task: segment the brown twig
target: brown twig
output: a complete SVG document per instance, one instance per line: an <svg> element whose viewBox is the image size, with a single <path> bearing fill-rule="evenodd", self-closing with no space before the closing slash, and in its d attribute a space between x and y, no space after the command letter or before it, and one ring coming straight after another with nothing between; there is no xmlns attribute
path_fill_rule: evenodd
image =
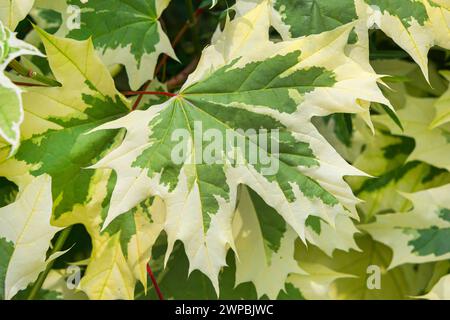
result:
<svg viewBox="0 0 450 320"><path fill-rule="evenodd" d="M168 89L172 89L177 88L185 82L189 76L196 68L198 64L200 58L196 57L185 69L175 76L167 81L166 84Z"/></svg>
<svg viewBox="0 0 450 320"><path fill-rule="evenodd" d="M173 93L168 92L150 91L125 91L121 93L126 96L141 95L161 95L163 96L174 97L178 95Z"/></svg>

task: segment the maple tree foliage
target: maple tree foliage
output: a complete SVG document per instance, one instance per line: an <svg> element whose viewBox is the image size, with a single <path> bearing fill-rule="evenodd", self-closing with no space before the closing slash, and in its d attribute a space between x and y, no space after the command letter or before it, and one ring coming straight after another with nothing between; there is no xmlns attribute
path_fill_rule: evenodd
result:
<svg viewBox="0 0 450 320"><path fill-rule="evenodd" d="M124 300L168 298L181 299L408 299L412 298L449 299L450 274L450 71L450 2L446 0L313 0L238 0L234 1L106 0L0 0L0 299L61 299ZM381 285L374 290L368 284L369 270L379 270ZM74 286L66 286L73 270L80 278Z"/></svg>

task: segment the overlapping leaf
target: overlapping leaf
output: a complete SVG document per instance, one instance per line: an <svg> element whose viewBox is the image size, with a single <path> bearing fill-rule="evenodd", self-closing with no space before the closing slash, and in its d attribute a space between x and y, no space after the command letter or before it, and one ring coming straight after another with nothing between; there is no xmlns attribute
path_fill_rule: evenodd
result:
<svg viewBox="0 0 450 320"><path fill-rule="evenodd" d="M448 184L450 177L447 168L445 153L448 147L448 142L446 138L446 126L434 128L430 126L438 109L445 113L446 92L441 98L419 98L423 96L433 96L442 94L448 85L437 71L430 74L430 79L434 87L430 87L419 73L419 69L410 63L394 60L390 62L385 60L375 64L375 68L381 72L390 71L394 76L406 78L406 82L392 83L395 92L387 92L389 98L394 106L399 109L398 114L403 129L393 122L387 115L374 117L377 129L375 136L359 124L352 142L357 148L358 156L354 158L353 163L357 168L373 176L375 178L349 178L353 189L359 198L366 201L359 206L368 220L375 214L389 212L404 212L411 208L411 202L406 198L399 196L399 192L412 193ZM390 129L389 133L386 128Z"/></svg>
<svg viewBox="0 0 450 320"><path fill-rule="evenodd" d="M131 210L109 226L104 232L100 232L100 227L97 223L89 225L89 221L81 221L85 226L90 227L89 231L93 242L94 248L86 273L80 284L80 288L89 295L90 299L106 300L113 299L133 299L135 287L138 279L146 289L147 287L147 274L146 267L151 255L152 247L161 231L164 223L164 208L159 200L151 204L143 203Z"/></svg>
<svg viewBox="0 0 450 320"><path fill-rule="evenodd" d="M450 190L450 185L445 186L415 193L413 194L403 195L413 202L414 207L411 211L377 216L376 222L360 227L369 232L376 240L386 244L393 249L393 259L391 263L390 268L406 263L420 263L434 261L445 260L450 258L450 249L448 240L450 229L450 204L448 195Z"/></svg>
<svg viewBox="0 0 450 320"><path fill-rule="evenodd" d="M446 0L398 0L394 1L378 0L309 0L305 1L285 0L266 1L271 4L271 22L284 39L288 39L311 34L315 34L333 29L353 21L358 21L356 31L358 43L351 47L354 51L353 55L359 58L362 64L368 64L368 30L373 27L379 28L390 37L401 47L410 54L413 59L419 64L424 74L428 77L428 51L434 44L450 50L450 3ZM239 12L245 12L250 8L261 2L260 0L238 0L237 7Z"/></svg>
<svg viewBox="0 0 450 320"><path fill-rule="evenodd" d="M265 295L272 299L276 299L280 291L284 289L287 276L292 273L301 273L302 271L298 266L294 258L294 253L295 241L298 237L292 229L288 227L282 217L274 210L266 205L258 195L251 190L243 189L240 198L238 211L234 220L234 229L236 249L236 285L247 282L254 282L257 291L258 297Z"/></svg>
<svg viewBox="0 0 450 320"><path fill-rule="evenodd" d="M169 0L141 0L137 1L121 0L101 0L91 1L69 0L41 0L37 2L37 7L53 9L63 15L63 26L57 34L79 40L84 40L91 37L97 51L106 65L123 64L127 71L131 88L136 90L148 80L153 78L153 73L159 56L164 53L176 59L176 57L169 40L158 20L160 16L169 3ZM67 9L76 7L80 9L79 16L73 17L79 12ZM80 26L76 25L78 17L80 21Z"/></svg>
<svg viewBox="0 0 450 320"><path fill-rule="evenodd" d="M253 282L256 288L259 297L266 295L272 299L276 299L285 287L288 276L292 274L297 274L299 278L303 277L311 280L311 274L301 269L294 258L295 243L298 237L277 212L266 204L254 191L243 188L239 200L239 206L233 225L236 249L236 285L247 282ZM337 249L348 251L352 249L359 250L354 240L354 234L358 232L350 218L345 215L338 215L335 220L335 225L331 226L323 220L311 215L306 221L305 238L311 243L319 247L330 256ZM267 278L268 274L273 275Z"/></svg>
<svg viewBox="0 0 450 320"><path fill-rule="evenodd" d="M372 22L391 38L410 55L421 68L423 73L428 77L428 53L431 47L435 45L440 46L446 49L450 49L450 2L446 0L422 0L418 1L414 0L387 1L383 0L364 0L365 4L362 8L368 13L368 21Z"/></svg>
<svg viewBox="0 0 450 320"><path fill-rule="evenodd" d="M358 18L355 6L354 0L344 0L340 1L324 0L310 0L304 1L284 0L271 1L272 5L270 12L271 22L273 26L280 34L285 39L295 38L307 35L316 34L332 30L346 24L350 23ZM237 7L240 12L246 12L257 4L266 0L237 0Z"/></svg>
<svg viewBox="0 0 450 320"><path fill-rule="evenodd" d="M30 283L34 282L47 265L47 259L46 254L51 244L51 240L60 229L50 225L51 214L52 210L51 184L51 180L49 176L44 175L37 178L31 183L22 189L19 194L16 202L0 209L0 298L11 299L18 292L26 288Z"/></svg>
<svg viewBox="0 0 450 320"><path fill-rule="evenodd" d="M432 274L432 270L426 266L416 268L412 265L401 266L393 269L389 269L389 264L392 258L392 254L389 248L366 235L358 238L357 243L361 250L360 252L353 250L349 252L336 251L332 258L325 255L314 246L307 247L299 243L296 250L296 257L300 266L311 273L310 281L300 275L292 275L289 280L296 287L308 298L315 299L364 300L408 299L421 293L426 286Z"/></svg>
<svg viewBox="0 0 450 320"><path fill-rule="evenodd" d="M134 295L134 288L137 278L146 284L145 265L150 256L151 247L161 229L162 220L148 212L150 204L145 203L137 205L115 225L101 233L101 229L111 190L114 186L115 177L110 170L85 169L123 137L118 130L87 135L86 133L100 124L125 114L129 111L128 103L115 88L114 83L106 68L95 55L95 51L91 41L82 42L57 38L38 29L46 50L52 70L56 78L62 83L62 87L52 88L32 87L24 94L25 124L22 136L22 144L14 158L4 161L0 166L1 174L21 187L44 174L52 176L53 224L64 227L80 223L84 225L92 239L93 249L92 258L80 287L93 299L132 299ZM3 149L3 155L7 156L7 150Z"/></svg>
<svg viewBox="0 0 450 320"><path fill-rule="evenodd" d="M387 127L392 134L413 138L415 142L415 146L412 153L409 155L408 160L412 161L416 160L425 162L438 168L450 170L450 134L450 124L447 123L432 129L432 124L437 112L436 107L439 100L434 98L416 98L406 95L405 107L398 111L398 115L402 122L404 130L400 129L388 116L380 116L374 117L374 121Z"/></svg>
<svg viewBox="0 0 450 320"><path fill-rule="evenodd" d="M429 64L429 76L427 81L417 64L408 61L396 59L380 59L371 61L375 71L379 74L390 75L384 79L390 88L384 88L383 92L397 111L404 108L408 96L412 96L417 98L430 97L440 97L448 90L448 83L438 70L439 67L431 60Z"/></svg>
<svg viewBox="0 0 450 320"><path fill-rule="evenodd" d="M236 190L241 183L247 185L262 197L267 204L274 208L301 237L305 239L305 222L310 215L318 216L334 226L336 215L347 213L354 216L356 199L341 177L362 174L344 162L309 121L314 116L321 116L340 111L361 114L369 121L368 101L377 101L388 104L376 85L377 76L365 71L343 53L352 25L345 26L330 32L308 38L275 44L268 40L269 16L268 7L263 3L244 16L230 22L212 45L206 49L197 69L190 77L178 95L165 103L98 127L94 133L108 129L127 128L127 134L123 143L95 166L111 168L117 172L118 180L112 196L107 223L148 197L158 195L166 202L167 218L165 229L168 235L169 253L176 239L184 242L191 270L198 269L208 275L217 287L218 272L225 263L227 245L234 247L231 226L236 200ZM213 154L214 162L209 164L195 161L210 144L206 141L200 141L194 137L193 130L199 130L200 123L204 132L213 128L217 134L210 140L227 136L227 130L243 140L243 149L232 149L232 154L242 161L230 161L229 150L224 137ZM249 136L237 130L254 129L253 135L264 130L279 130L279 156L271 154ZM187 132L186 152L182 162L175 165L172 156L174 147L179 146L179 136L174 142L173 133L181 129ZM255 164L242 150L255 149L267 159L279 164L279 170L265 176L263 171L268 167L258 160Z"/></svg>
<svg viewBox="0 0 450 320"><path fill-rule="evenodd" d="M407 161L415 147L414 139L405 137L392 135L387 132L377 130L375 135L368 133L364 135L365 144L364 151L356 158L354 165L359 169L373 176L370 178L364 178L352 177L348 179L357 196L365 201L358 206L365 217L366 221L370 220L374 215L388 212L405 211L411 207L410 201L400 196L399 192L411 193L439 186L450 183L450 175L446 170L437 168L418 161Z"/></svg>
<svg viewBox="0 0 450 320"><path fill-rule="evenodd" d="M0 136L8 142L12 147L12 151L16 150L19 144L20 136L20 126L22 123L24 115L23 114L22 98L21 96L22 90L15 85L4 73L5 70L10 62L20 56L25 55L41 55L37 49L30 45L16 38L15 34L8 29L0 22Z"/></svg>

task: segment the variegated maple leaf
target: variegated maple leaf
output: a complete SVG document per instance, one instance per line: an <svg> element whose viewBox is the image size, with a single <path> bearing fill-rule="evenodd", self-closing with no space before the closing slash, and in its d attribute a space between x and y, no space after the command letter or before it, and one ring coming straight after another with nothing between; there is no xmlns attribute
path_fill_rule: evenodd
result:
<svg viewBox="0 0 450 320"><path fill-rule="evenodd" d="M36 280L39 275L45 268L48 262L56 257L51 257L47 260L46 253L51 245L51 241L55 234L62 229L50 225L52 210L51 179L48 175L42 175L21 190L15 202L7 206L0 209L0 297L8 300L12 298L21 290L25 289L28 285Z"/></svg>
<svg viewBox="0 0 450 320"><path fill-rule="evenodd" d="M428 51L434 44L450 50L450 2L446 0L397 0L393 1L379 0L309 0L305 1L289 0L237 0L237 12L244 13L259 3L266 2L271 8L271 23L284 39L289 39L311 34L315 34L334 29L350 22L357 21L356 36L352 40L352 55L359 60L361 64L367 65L368 57L368 29L375 27L380 29L391 38L410 55L421 68L424 74L428 77ZM357 39L358 43L354 43Z"/></svg>
<svg viewBox="0 0 450 320"><path fill-rule="evenodd" d="M19 144L20 136L20 126L23 120L22 90L15 85L4 73L10 62L22 55L42 55L37 49L23 41L17 39L14 33L7 28L0 22L0 109L0 136L8 142L12 147L12 152L16 150Z"/></svg>
<svg viewBox="0 0 450 320"><path fill-rule="evenodd" d="M60 13L63 17L63 24L57 35L80 40L92 38L95 47L103 62L108 66L119 64L125 65L129 79L131 88L135 91L144 84L147 80L152 79L158 58L162 54L167 54L176 60L176 56L169 41L158 20L171 0L143 0L139 1L119 0L100 0L92 1L70 0L38 0L36 6L40 8L52 9ZM71 8L77 8L82 9L77 17L78 12ZM76 25L79 17L80 25Z"/></svg>
<svg viewBox="0 0 450 320"><path fill-rule="evenodd" d="M263 2L267 2L271 6L270 11L271 24L280 34L285 39L290 39L313 34L317 34L334 29L351 22L358 18L355 6L355 0L343 0L339 1L325 0L309 0L305 1L287 0L237 0L237 9L239 13L244 13L258 4Z"/></svg>
<svg viewBox="0 0 450 320"><path fill-rule="evenodd" d="M190 263L190 270L198 269L208 275L218 289L217 276L225 261L228 246L235 248L231 226L239 184L247 185L280 214L299 236L305 239L305 223L309 216L317 216L334 226L337 215L346 214L356 218L355 205L357 201L342 176L363 174L346 163L318 132L311 122L311 117L328 115L335 112L359 113L370 123L369 100L389 104L377 87L378 76L366 71L345 55L344 50L353 25L346 25L330 32L290 41L276 43L270 42L268 32L270 24L268 7L263 2L243 16L228 23L212 45L205 50L199 65L178 94L167 102L144 111L137 111L125 117L98 127L93 133L97 134L111 129L126 128L127 132L123 143L93 167L114 169L118 180L113 192L106 224L148 197L157 195L163 199L167 208L165 228L169 244L168 257L176 240L183 240ZM279 154L272 154L254 139L255 132L279 131ZM255 163L244 150L260 151L264 158L279 164L279 171L264 176L264 163L258 159ZM180 130L187 134L186 152L180 163L173 161L173 151L179 144L179 137L173 137ZM232 148L232 154L241 161L229 161L229 146L225 143L227 132L241 139L243 148ZM216 141L217 150L208 149L210 143L195 138L200 127L217 132L208 142ZM209 164L195 160L203 154L201 150L209 150L215 161ZM253 134L244 134L249 128Z"/></svg>
<svg viewBox="0 0 450 320"><path fill-rule="evenodd" d="M389 268L389 264L392 258L392 252L388 247L372 239L369 235L357 236L357 244L361 249L357 251L353 250L346 252L338 250L330 257L325 255L321 250L314 246L307 246L298 242L295 255L300 267L308 273L306 275L294 274L289 277L288 282L294 285L307 299L364 300L408 299L421 293L426 272L422 272L422 267L411 265L400 266L395 268Z"/></svg>
<svg viewBox="0 0 450 320"><path fill-rule="evenodd" d="M365 0L360 10L365 10L369 28L372 24L379 28L409 54L420 67L424 75L428 78L428 53L431 47L436 45L446 49L450 49L450 2L447 0L402 0L396 1L374 0Z"/></svg>
<svg viewBox="0 0 450 320"><path fill-rule="evenodd" d="M103 233L100 229L102 218L94 213L76 215L72 217L68 216L64 223L70 224L81 223L87 228L93 242L94 250L89 262L86 272L80 283L80 289L86 293L90 299L97 300L125 299L130 300L134 299L134 293L137 281L141 282L143 286L147 291L147 264L151 257L152 247L162 230L165 216L165 211L160 200L143 202L113 222Z"/></svg>
<svg viewBox="0 0 450 320"><path fill-rule="evenodd" d="M116 179L111 170L98 170L86 169L116 143L121 141L123 134L119 131L112 131L87 135L86 133L101 124L129 113L129 103L116 89L108 70L96 55L92 41L80 41L59 38L37 29L45 47L50 66L61 87L31 87L23 95L25 114L21 145L14 157L7 160L8 147L1 150L3 161L0 165L0 174L22 188L35 180L42 175L49 175L52 180L50 201L53 199L52 224L60 228L82 223L91 237L93 249L91 259L80 287L92 299L133 299L136 281L139 280L147 287L146 263L150 257L151 247L161 231L164 218L164 210L151 210L158 202L149 201L138 204L102 232L101 228Z"/></svg>
<svg viewBox="0 0 450 320"><path fill-rule="evenodd" d="M358 206L366 221L370 220L374 215L389 212L407 211L411 205L409 200L399 196L399 192L411 193L439 186L450 183L450 174L445 170L437 168L417 160L408 161L415 148L414 138L398 136L377 128L375 135L368 131L363 134L365 144L363 150L353 163L355 167L371 175L373 177L349 177L348 180L358 198L365 201Z"/></svg>
<svg viewBox="0 0 450 320"><path fill-rule="evenodd" d="M414 139L415 143L412 153L408 157L408 161L418 160L443 169L450 170L450 123L444 123L441 125L433 128L433 122L437 114L437 108L440 104L441 99L429 98L416 98L406 94L405 107L398 111L398 115L401 120L404 130L400 129L387 115L373 117L374 121L388 128L391 133L400 136L405 136Z"/></svg>
<svg viewBox="0 0 450 320"><path fill-rule="evenodd" d="M413 204L413 208L411 211L377 216L376 221L372 223L360 227L370 233L376 240L385 244L392 248L393 252L393 259L390 265L390 268L406 263L421 263L433 261L445 260L450 258L450 246L448 239L450 232L450 203L449 199L450 185L446 185L438 188L430 189L412 194L404 194Z"/></svg>
<svg viewBox="0 0 450 320"><path fill-rule="evenodd" d="M295 274L301 275L311 280L310 275L300 267L294 257L295 242L299 237L280 215L274 209L270 207L253 191L243 187L239 198L239 205L233 223L233 229L236 251L236 285L247 282L253 282L259 298L265 295L272 299L276 299L285 286L288 276ZM353 236L358 232L351 219L345 213L337 216L333 227L320 218L312 215L306 221L305 235L308 242L317 246L330 256L338 249L345 251L352 249L359 250Z"/></svg>
<svg viewBox="0 0 450 320"><path fill-rule="evenodd" d="M295 242L298 236L286 223L284 219L273 209L267 206L261 198L254 192L244 187L240 195L238 210L233 222L233 230L236 248L236 285L247 282L253 282L259 298L266 295L271 299L276 299L280 291L284 289L286 280L289 274L302 272L294 258Z"/></svg>

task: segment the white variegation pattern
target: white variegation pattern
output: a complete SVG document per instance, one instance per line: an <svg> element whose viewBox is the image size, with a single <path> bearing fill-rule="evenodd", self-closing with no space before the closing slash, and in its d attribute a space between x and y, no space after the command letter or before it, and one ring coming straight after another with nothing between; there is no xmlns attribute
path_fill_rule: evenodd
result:
<svg viewBox="0 0 450 320"><path fill-rule="evenodd" d="M56 258L51 256L47 261L46 253L51 245L51 241L55 234L62 229L50 225L52 210L51 177L44 175L37 178L27 186L21 190L16 201L8 206L0 209L0 237L5 239L14 245L14 249L9 261L5 278L5 299L12 299L19 291L25 289L28 285L36 280L39 275L45 268L49 260Z"/></svg>
<svg viewBox="0 0 450 320"><path fill-rule="evenodd" d="M359 113L370 125L369 100L390 105L388 101L383 97L377 85L378 76L365 70L345 55L344 50L353 25L347 25L327 33L279 43L270 42L267 31L269 24L269 7L263 2L244 16L231 21L222 32L216 35L214 44L205 49L197 70L191 75L178 96L159 106L154 106L148 110L135 112L123 118L101 126L95 130L126 128L127 134L123 144L98 163L95 168L112 168L118 173L118 181L112 197L106 225L140 201L150 196L156 195L164 199L167 207L167 218L165 226L169 242L168 256L176 240L183 240L190 263L190 270L199 269L209 277L218 289L217 275L224 264L228 246L235 248L231 227L231 221L236 200L236 190L239 184L247 185L264 198L267 203L279 212L300 237L305 239L305 221L312 211L334 227L336 215L348 214L357 219L355 205L358 201L342 178L348 175L364 175L346 163L318 132L310 121L313 116L322 116L337 112ZM293 70L321 67L334 72L336 84L331 87L317 88L303 96L295 94L292 98L299 104L298 111L292 114L282 113L273 109L254 105L236 104L232 106L269 116L285 125L298 140L308 143L321 164L314 168L298 168L302 173L316 181L339 200L340 204L332 207L306 197L297 186L293 186L295 202L279 201L285 197L279 186L268 181L251 166L226 167L226 174L230 192L227 200L217 197L220 209L212 216L209 231L203 229L199 187L197 183L191 184L186 167L181 170L176 188L170 192L168 186L161 183L159 173L149 177L146 170L132 165L135 160L151 143L148 139L152 134L152 129L147 125L164 110L176 103L184 103L183 91L211 74L219 68L237 59L241 58L232 68L242 68L248 63L267 59L274 55L284 55L297 50L301 52L299 63Z"/></svg>
<svg viewBox="0 0 450 320"><path fill-rule="evenodd" d="M8 142L12 147L11 154L19 147L20 133L20 126L24 119L24 115L22 99L22 94L23 90L14 84L4 73L11 61L23 55L42 55L37 49L23 41L16 38L16 35L7 28L0 22L0 110L0 136Z"/></svg>
<svg viewBox="0 0 450 320"><path fill-rule="evenodd" d="M450 225L450 221L448 216L441 216L441 210L450 208L450 200L448 196L450 193L450 184L445 186L410 194L402 195L413 203L414 207L411 211L407 212L381 215L377 216L376 222L360 226L361 229L367 231L374 239L387 245L393 250L393 257L389 267L391 269L397 266L407 263L422 263L434 261L438 261L450 259L450 252L446 252L445 248L446 244L440 242L438 232L448 232ZM434 231L434 238L422 241L421 247L414 247L414 241L420 236L420 232L428 231ZM426 250L427 254L421 253L422 250ZM432 239L437 243L431 243Z"/></svg>

